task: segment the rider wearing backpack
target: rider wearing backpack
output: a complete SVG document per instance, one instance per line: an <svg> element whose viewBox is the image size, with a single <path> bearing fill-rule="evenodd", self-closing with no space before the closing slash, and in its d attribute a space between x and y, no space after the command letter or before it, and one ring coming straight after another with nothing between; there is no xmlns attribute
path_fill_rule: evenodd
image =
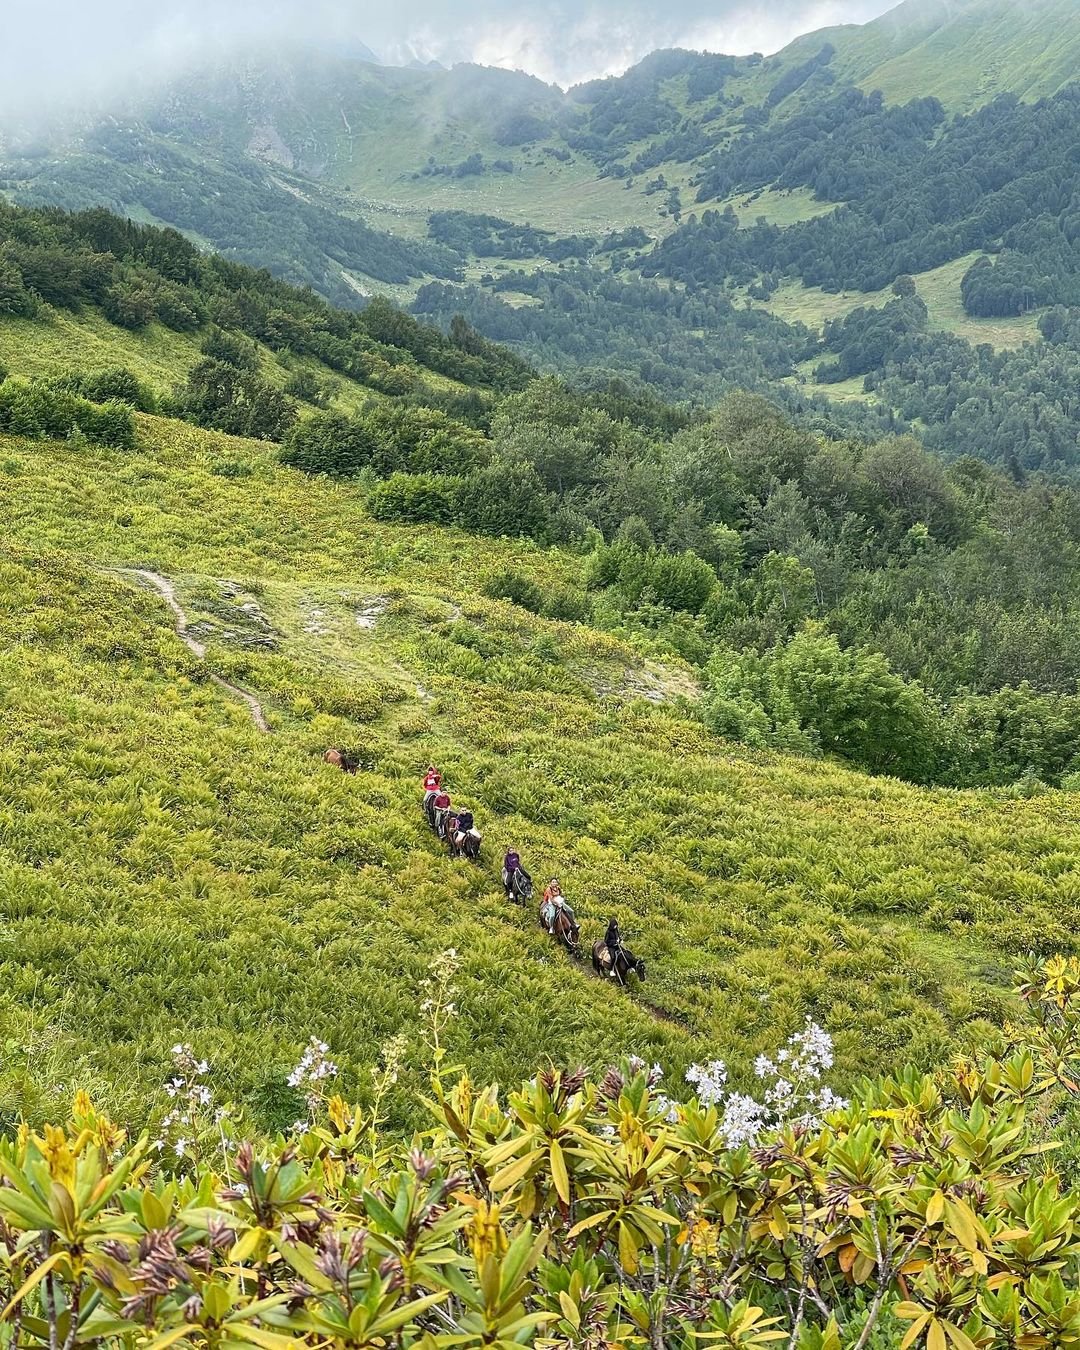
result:
<svg viewBox="0 0 1080 1350"><path fill-rule="evenodd" d="M554 936L554 928L556 917L560 908L564 908L570 916L571 920L576 922L576 917L574 911L568 904L563 896L560 883L557 878L552 878L545 889L543 894L541 910L541 920L546 925L549 935Z"/></svg>

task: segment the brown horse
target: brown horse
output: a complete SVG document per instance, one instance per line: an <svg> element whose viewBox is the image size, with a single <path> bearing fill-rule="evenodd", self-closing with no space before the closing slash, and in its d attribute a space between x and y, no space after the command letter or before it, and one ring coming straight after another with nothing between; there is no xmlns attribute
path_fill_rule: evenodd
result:
<svg viewBox="0 0 1080 1350"><path fill-rule="evenodd" d="M544 914L548 902L542 902L539 908L539 925L546 931L551 932L566 948L573 955L579 955L580 930L578 923L565 903L555 903L555 914L550 929Z"/></svg>
<svg viewBox="0 0 1080 1350"><path fill-rule="evenodd" d="M359 758L354 754L343 749L332 747L327 749L323 757L323 761L328 764L339 768L347 774L355 774L359 766Z"/></svg>
<svg viewBox="0 0 1080 1350"><path fill-rule="evenodd" d="M620 944L613 952L604 941L600 941L594 944L592 951L592 962L595 972L601 976L614 979L621 985L625 985L630 971L634 972L640 981L644 982L646 977L644 961L636 957L626 948Z"/></svg>

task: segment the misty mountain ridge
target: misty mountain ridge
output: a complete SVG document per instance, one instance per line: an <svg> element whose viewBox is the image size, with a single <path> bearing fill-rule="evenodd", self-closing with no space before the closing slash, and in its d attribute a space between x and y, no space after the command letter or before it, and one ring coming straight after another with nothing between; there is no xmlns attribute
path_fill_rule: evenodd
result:
<svg viewBox="0 0 1080 1350"><path fill-rule="evenodd" d="M446 68L391 66L315 43L288 52L255 50L202 67L153 93L134 87L123 110L8 138L0 154L0 191L16 202L79 209L100 203L142 222L171 224L199 243L356 308L381 289L443 323L460 309L486 335L517 345L543 368L615 371L681 393L712 397L734 380L760 387L812 379L824 321L847 316L865 292L880 306L898 273L917 274L916 292L930 299L929 325L996 348L1038 339L1036 321L1051 304L1072 302L1071 223L1055 223L1053 245L1040 241L1035 215L1060 208L1024 177L1041 154L1043 175L1062 181L1075 114L1067 96L1071 70L1080 68L1080 14L1071 1L908 0L878 20L808 34L774 56L731 56L674 49L654 52L624 74L562 89L523 72L465 63ZM937 220L951 194L922 188L936 180L974 184L974 200ZM845 368L833 378L855 414L865 371ZM905 245L880 220L904 220L918 196L923 217ZM1004 187L993 161L1030 142L1031 150L1010 167ZM671 309L663 339L634 317L642 309L654 315ZM693 312L694 295L706 293L719 330ZM814 287L854 297L840 306L802 294ZM752 341L735 307L756 306ZM1001 254L1010 265L973 275L972 268ZM715 212L734 212L733 223L704 223ZM980 201L1000 196L988 217Z"/></svg>

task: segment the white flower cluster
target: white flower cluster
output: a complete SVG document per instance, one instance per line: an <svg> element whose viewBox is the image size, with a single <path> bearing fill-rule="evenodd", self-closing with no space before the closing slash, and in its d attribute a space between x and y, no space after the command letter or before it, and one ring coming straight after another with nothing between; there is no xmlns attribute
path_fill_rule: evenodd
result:
<svg viewBox="0 0 1080 1350"><path fill-rule="evenodd" d="M812 1128L817 1127L828 1112L845 1107L847 1102L821 1082L822 1075L833 1065L833 1044L828 1033L808 1017L802 1030L793 1034L773 1059L759 1054L754 1066L756 1075L764 1082L763 1100L735 1092L728 1093L726 1064L717 1059L706 1065L692 1065L686 1074L686 1081L695 1087L699 1102L706 1108L723 1106L719 1130L730 1147L753 1143L763 1133L790 1123Z"/></svg>
<svg viewBox="0 0 1080 1350"><path fill-rule="evenodd" d="M290 1074L287 1081L290 1087L303 1089L306 1094L309 1108L313 1111L317 1109L322 1099L322 1085L328 1080L336 1078L339 1072L338 1067L329 1057L329 1047L327 1043L312 1036L299 1062Z"/></svg>
<svg viewBox="0 0 1080 1350"><path fill-rule="evenodd" d="M220 1119L222 1111L212 1112L213 1094L205 1080L211 1069L208 1061L196 1057L190 1045L178 1043L171 1048L174 1070L173 1077L165 1084L165 1092L174 1104L163 1118L161 1124L161 1134L154 1144L159 1153L170 1147L178 1160L187 1155L200 1134L213 1121Z"/></svg>
<svg viewBox="0 0 1080 1350"><path fill-rule="evenodd" d="M705 1066L694 1064L686 1071L685 1080L695 1086L698 1099L706 1108L719 1104L726 1092L727 1076L726 1064L720 1060L714 1060Z"/></svg>

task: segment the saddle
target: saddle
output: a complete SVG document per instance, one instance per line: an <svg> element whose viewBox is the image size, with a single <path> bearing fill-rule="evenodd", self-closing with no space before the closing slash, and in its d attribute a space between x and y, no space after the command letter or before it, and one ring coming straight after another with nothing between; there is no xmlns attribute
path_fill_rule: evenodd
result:
<svg viewBox="0 0 1080 1350"><path fill-rule="evenodd" d="M606 942L602 942L598 945L597 954L601 962L609 967L608 972L609 977L617 978L617 960L621 949L617 947L613 949Z"/></svg>

